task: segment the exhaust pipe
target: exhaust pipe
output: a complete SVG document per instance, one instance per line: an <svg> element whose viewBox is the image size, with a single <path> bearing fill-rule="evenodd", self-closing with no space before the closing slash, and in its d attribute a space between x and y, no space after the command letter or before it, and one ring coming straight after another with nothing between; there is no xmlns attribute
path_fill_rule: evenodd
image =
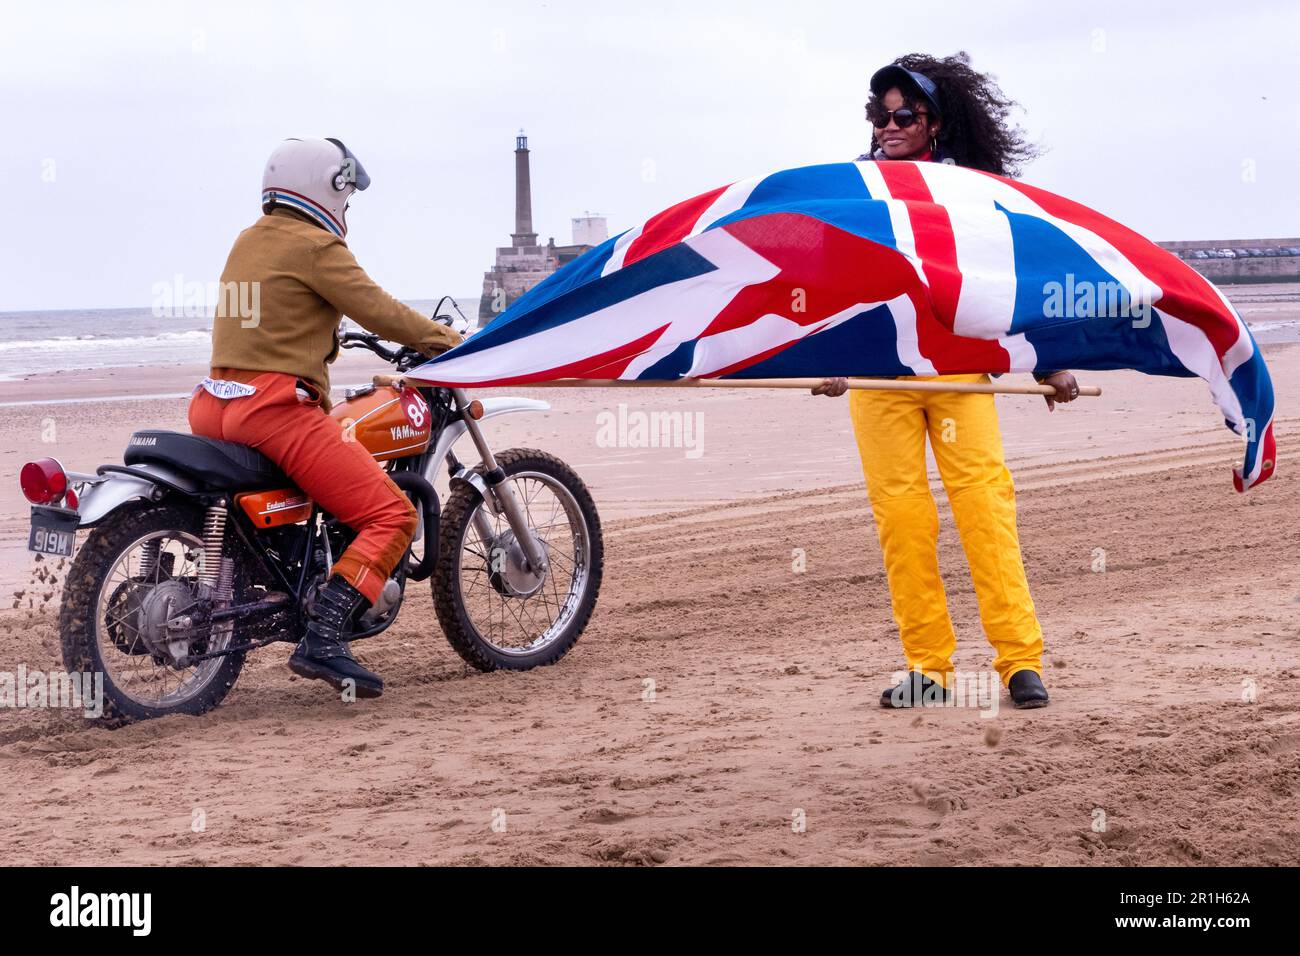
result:
<svg viewBox="0 0 1300 956"><path fill-rule="evenodd" d="M410 471L393 471L387 475L412 501L421 515L424 531L424 558L417 564L407 564L407 578L416 581L423 581L431 576L438 557L440 522L440 502L436 491L428 480L418 473Z"/></svg>

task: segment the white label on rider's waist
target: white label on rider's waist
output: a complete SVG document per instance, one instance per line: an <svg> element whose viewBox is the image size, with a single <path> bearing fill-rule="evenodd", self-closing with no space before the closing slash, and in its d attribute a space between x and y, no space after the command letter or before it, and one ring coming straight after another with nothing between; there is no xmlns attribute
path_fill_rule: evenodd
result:
<svg viewBox="0 0 1300 956"><path fill-rule="evenodd" d="M256 387L234 381L215 379L206 376L201 383L201 387L219 399L231 399L252 396L256 391Z"/></svg>

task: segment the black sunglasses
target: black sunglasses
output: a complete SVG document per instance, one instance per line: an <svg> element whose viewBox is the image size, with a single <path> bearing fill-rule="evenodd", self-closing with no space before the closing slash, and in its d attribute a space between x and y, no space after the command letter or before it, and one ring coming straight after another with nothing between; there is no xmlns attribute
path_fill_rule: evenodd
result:
<svg viewBox="0 0 1300 956"><path fill-rule="evenodd" d="M918 111L908 108L901 108L894 110L874 109L868 111L868 117L875 128L882 129L886 127L892 118L898 128L905 129L911 126L920 118L930 114L926 111Z"/></svg>

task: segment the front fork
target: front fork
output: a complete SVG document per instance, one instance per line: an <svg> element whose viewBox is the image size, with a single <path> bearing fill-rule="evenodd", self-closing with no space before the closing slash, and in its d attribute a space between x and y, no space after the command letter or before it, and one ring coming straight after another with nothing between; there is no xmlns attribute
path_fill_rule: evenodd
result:
<svg viewBox="0 0 1300 956"><path fill-rule="evenodd" d="M531 532L524 509L515 494L512 483L507 481L483 435L477 421L469 414L470 400L463 389L451 389L459 413L471 437L482 460L485 484L499 511L503 513L520 546L531 570L539 574L547 573L548 564L544 550ZM489 542L495 535L491 523L480 508L473 517L475 527L482 541Z"/></svg>

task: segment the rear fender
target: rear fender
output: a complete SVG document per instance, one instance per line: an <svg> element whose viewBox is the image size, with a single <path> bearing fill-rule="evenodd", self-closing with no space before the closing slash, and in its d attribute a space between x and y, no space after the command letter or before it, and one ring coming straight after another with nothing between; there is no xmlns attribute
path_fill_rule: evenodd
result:
<svg viewBox="0 0 1300 956"><path fill-rule="evenodd" d="M140 499L152 501L159 500L170 490L193 495L198 491L197 483L189 476L160 464L143 463L127 466L102 466L96 476L70 475L74 488L78 489L78 503L79 527L90 527L100 522L118 508L130 501Z"/></svg>

